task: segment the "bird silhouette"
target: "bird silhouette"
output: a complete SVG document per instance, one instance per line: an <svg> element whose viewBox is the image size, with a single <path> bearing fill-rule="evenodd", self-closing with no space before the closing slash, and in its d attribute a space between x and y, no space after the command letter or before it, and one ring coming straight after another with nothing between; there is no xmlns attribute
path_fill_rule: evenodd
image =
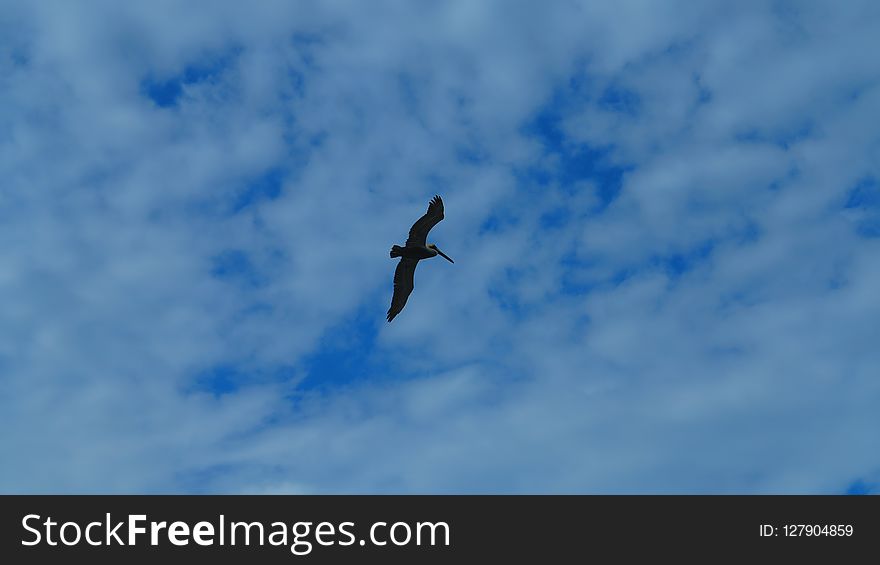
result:
<svg viewBox="0 0 880 565"><path fill-rule="evenodd" d="M414 272L419 260L435 257L440 255L452 263L455 262L440 250L435 244L426 242L428 232L444 218L444 205L440 196L435 196L430 202L426 213L411 226L405 246L393 245L390 254L391 258L401 258L395 271L394 280L394 290L390 308L387 314L387 321L391 322L403 309L414 287Z"/></svg>

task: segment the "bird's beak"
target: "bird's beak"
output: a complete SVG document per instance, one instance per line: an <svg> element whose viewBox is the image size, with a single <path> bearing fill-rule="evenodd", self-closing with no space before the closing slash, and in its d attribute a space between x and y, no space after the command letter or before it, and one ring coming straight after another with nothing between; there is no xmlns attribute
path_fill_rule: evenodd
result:
<svg viewBox="0 0 880 565"><path fill-rule="evenodd" d="M435 245L435 248L437 251L439 255L440 255L452 263L454 263L455 262L438 248L437 249Z"/></svg>

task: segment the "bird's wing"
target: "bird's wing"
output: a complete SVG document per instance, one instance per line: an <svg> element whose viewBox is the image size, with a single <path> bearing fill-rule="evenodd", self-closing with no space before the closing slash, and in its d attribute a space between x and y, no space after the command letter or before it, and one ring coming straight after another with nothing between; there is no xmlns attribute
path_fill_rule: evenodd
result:
<svg viewBox="0 0 880 565"><path fill-rule="evenodd" d="M409 246L414 245L425 246L428 232L438 223L444 218L444 206L442 200L439 196L435 196L430 202L426 213L417 221L413 225L410 230L406 245Z"/></svg>
<svg viewBox="0 0 880 565"><path fill-rule="evenodd" d="M401 312L405 305L409 296L414 288L414 272L419 260L414 259L402 258L397 266L394 277L394 291L390 307L387 314L387 319L390 323L395 316Z"/></svg>

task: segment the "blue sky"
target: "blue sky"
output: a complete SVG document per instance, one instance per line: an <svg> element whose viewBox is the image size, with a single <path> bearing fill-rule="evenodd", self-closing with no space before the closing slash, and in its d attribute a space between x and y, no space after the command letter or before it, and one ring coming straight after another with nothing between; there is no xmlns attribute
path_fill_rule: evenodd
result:
<svg viewBox="0 0 880 565"><path fill-rule="evenodd" d="M880 10L875 2L461 2L138 2L12 2L0 17L0 378L0 492L15 493L872 493L880 489L880 135L880 65L874 55ZM416 289L401 316L386 324L394 264L387 256L435 194L443 195L447 217L430 235L456 262L426 261L417 269Z"/></svg>

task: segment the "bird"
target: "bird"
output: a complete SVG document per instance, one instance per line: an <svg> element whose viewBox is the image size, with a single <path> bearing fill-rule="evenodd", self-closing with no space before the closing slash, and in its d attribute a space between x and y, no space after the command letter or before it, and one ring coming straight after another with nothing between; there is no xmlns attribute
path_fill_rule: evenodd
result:
<svg viewBox="0 0 880 565"><path fill-rule="evenodd" d="M387 319L389 323L402 311L414 287L414 272L419 260L440 256L453 263L452 259L441 251L434 243L426 243L427 233L444 218L444 207L443 202L439 195L435 195L430 202L426 213L411 226L405 246L393 245L390 252L390 258L401 258L395 271L394 280L394 290L390 308L387 313Z"/></svg>

